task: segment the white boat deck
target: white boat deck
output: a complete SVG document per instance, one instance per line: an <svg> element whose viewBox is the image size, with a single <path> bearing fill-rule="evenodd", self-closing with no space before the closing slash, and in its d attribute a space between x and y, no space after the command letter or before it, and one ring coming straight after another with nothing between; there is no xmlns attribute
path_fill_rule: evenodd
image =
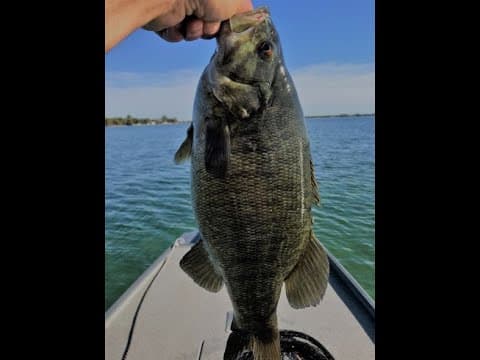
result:
<svg viewBox="0 0 480 360"><path fill-rule="evenodd" d="M199 287L179 268L179 261L191 246L190 242L196 233L191 233L183 236L152 265L106 313L105 326L105 360L112 360L192 360L203 359L221 360L230 330L231 304L224 286L219 293L211 293ZM332 275L323 301L316 307L299 310L292 309L289 305L283 289L277 311L280 329L296 330L314 337L338 360L373 360L375 356L374 330L371 324L355 310L355 301L350 301L344 289L336 281Z"/></svg>

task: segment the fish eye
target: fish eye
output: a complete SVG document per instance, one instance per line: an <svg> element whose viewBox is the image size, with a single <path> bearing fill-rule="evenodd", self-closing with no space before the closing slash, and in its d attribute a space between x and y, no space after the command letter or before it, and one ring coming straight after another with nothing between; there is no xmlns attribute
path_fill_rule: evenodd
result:
<svg viewBox="0 0 480 360"><path fill-rule="evenodd" d="M269 41L264 41L260 43L257 48L257 52L260 57L265 60L268 60L272 58L273 54L273 44Z"/></svg>

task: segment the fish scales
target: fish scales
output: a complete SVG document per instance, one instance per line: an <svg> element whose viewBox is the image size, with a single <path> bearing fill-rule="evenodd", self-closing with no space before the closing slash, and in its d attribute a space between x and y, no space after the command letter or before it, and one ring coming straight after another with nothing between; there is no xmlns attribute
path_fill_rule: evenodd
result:
<svg viewBox="0 0 480 360"><path fill-rule="evenodd" d="M222 25L218 40L218 48L200 79L195 98L192 126L176 157L177 163L191 155L191 181L192 203L202 240L181 261L182 268L200 285L211 291L218 291L222 283L226 286L234 311L233 331L225 353L225 360L242 349L231 350L235 346L252 350L255 360L280 358L280 349L276 310L282 286L286 283L287 298L293 307L300 308L317 304L323 296L328 280L328 261L322 245L314 238L311 209L319 200L302 109L292 80L284 64L279 39L267 9L261 8L250 12L238 15ZM212 278L205 277L205 269L209 269ZM202 266L201 261L208 263L208 267ZM201 277L197 274L200 268L203 272Z"/></svg>

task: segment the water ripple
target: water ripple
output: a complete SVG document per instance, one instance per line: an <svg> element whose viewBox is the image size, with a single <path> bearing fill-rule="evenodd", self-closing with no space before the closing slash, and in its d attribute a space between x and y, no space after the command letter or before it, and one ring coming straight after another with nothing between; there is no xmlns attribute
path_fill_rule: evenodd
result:
<svg viewBox="0 0 480 360"><path fill-rule="evenodd" d="M105 257L106 261L105 282L106 291L105 308L109 307L152 262L181 234L196 228L191 205L190 182L190 169L188 165L176 166L173 161L173 155L185 136L188 123L168 126L120 127L106 129L106 178ZM375 170L374 147L374 119L370 117L356 118L328 118L307 120L312 155L321 197L321 206L313 208L314 230L317 236L374 298L375 211L374 202L374 174Z"/></svg>

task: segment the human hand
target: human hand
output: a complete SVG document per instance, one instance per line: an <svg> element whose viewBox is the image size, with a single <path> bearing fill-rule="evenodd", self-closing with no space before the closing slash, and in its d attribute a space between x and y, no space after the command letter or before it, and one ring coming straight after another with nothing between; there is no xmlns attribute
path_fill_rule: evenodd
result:
<svg viewBox="0 0 480 360"><path fill-rule="evenodd" d="M145 25L144 29L157 32L162 38L170 42L177 42L184 39L189 41L201 38L213 38L219 30L221 21L225 20L238 13L248 11L253 9L252 0L180 0L170 2L170 6L161 15L156 17Z"/></svg>

